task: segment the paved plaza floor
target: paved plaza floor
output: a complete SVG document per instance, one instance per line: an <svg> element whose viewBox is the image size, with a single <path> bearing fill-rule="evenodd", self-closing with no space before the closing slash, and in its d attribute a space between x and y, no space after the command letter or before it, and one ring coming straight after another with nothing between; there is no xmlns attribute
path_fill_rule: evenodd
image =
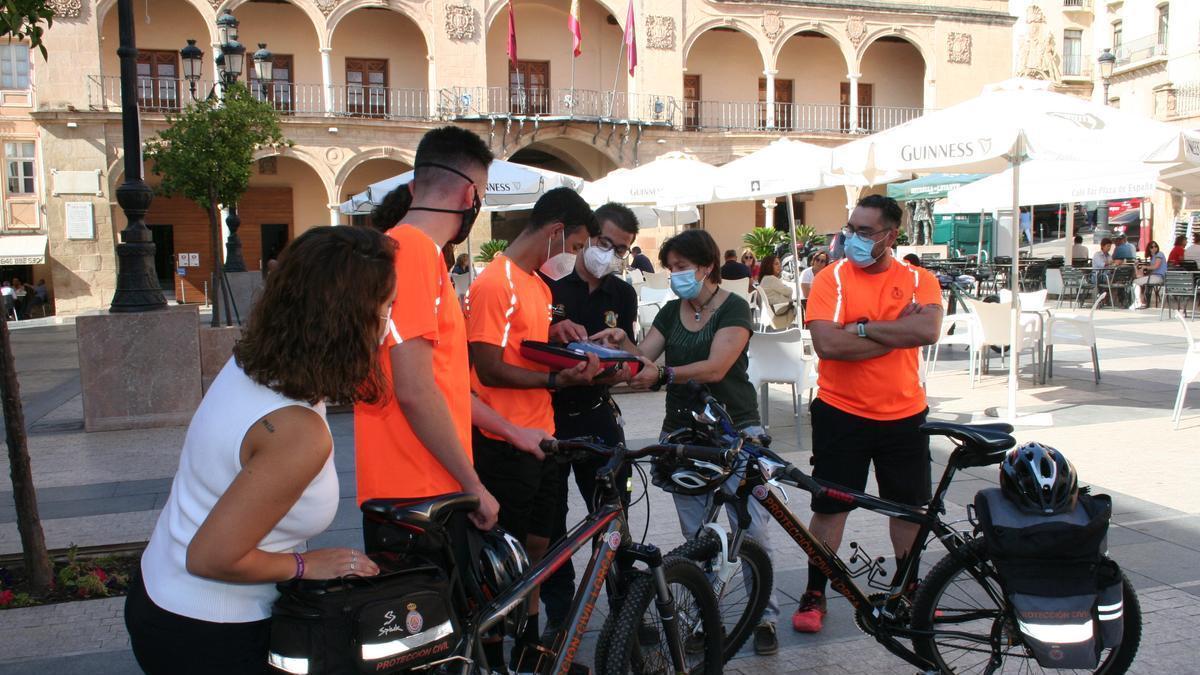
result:
<svg viewBox="0 0 1200 675"><path fill-rule="evenodd" d="M1043 386L1032 383L1033 367L1023 368L1017 409L1043 425L1018 427L1019 440L1037 439L1059 447L1074 461L1084 482L1113 495L1115 516L1110 533L1111 553L1135 583L1142 604L1145 631L1133 673L1198 673L1195 645L1200 635L1200 467L1200 386L1196 386L1178 431L1169 421L1185 347L1182 328L1176 321L1158 321L1158 313L1109 310L1096 314L1103 382L1094 385L1087 350L1059 348L1054 378ZM73 326L44 326L13 331L43 525L50 547L145 541L166 498L184 434L183 428L84 434ZM122 622L123 599L106 599L0 612L0 673L137 673ZM776 587L783 610L779 633L783 649L773 657L755 657L749 647L726 667L729 673L912 673L912 669L856 630L846 601L832 597L825 632L811 637L792 632L789 618L805 585L806 563L799 551L775 532ZM1005 402L1005 372L995 358L992 371L973 387L967 375L965 351L944 351L928 383L933 418L965 422L984 419L982 411ZM354 502L352 415L331 414L343 500L332 528L311 545L358 545L360 520ZM796 427L787 386L772 387L770 421L777 448L796 465L807 466L810 446L806 410ZM682 541L670 497L651 486L647 499L634 507L631 517L635 534L647 528L647 539L667 550ZM652 442L660 428L663 406L662 394L620 394L630 446ZM885 519L873 514L852 514L845 542L856 541L873 554L890 556ZM961 473L950 493L950 516L961 518L976 490L995 482L995 467ZM0 483L0 554L20 551L9 485ZM792 506L807 520L807 496L789 489ZM940 473L949 445L934 441L935 471ZM578 496L573 494L572 518L583 513ZM936 544L926 556L930 564L942 555Z"/></svg>

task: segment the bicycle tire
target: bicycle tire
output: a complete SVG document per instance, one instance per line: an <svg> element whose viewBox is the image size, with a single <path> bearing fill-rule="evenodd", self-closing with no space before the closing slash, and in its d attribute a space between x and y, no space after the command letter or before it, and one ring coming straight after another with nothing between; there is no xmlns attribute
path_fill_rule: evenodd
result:
<svg viewBox="0 0 1200 675"><path fill-rule="evenodd" d="M977 579L967 571L968 564L959 556L947 555L932 568L919 587L914 601L912 627L917 630L932 630L939 611L939 603L952 583L966 573L964 581L978 589L984 597L989 597L982 590ZM1142 620L1139 601L1129 581L1122 572L1123 592L1123 640L1117 648L1108 650L1095 670L1083 670L1074 672L1090 672L1102 675L1119 675L1126 672L1137 653L1142 632ZM918 654L934 663L945 673L969 673L978 671L952 668L953 658L949 664L938 647L936 638L913 639L914 649ZM1013 668L1008 665L1012 658L1006 658L997 673L1019 672L1024 673L1045 672L1028 653L1013 653L1024 648L1016 642L1006 654L1010 657L1017 656L1021 658L1021 665ZM982 561L984 551L982 538L969 543L971 557ZM1000 588L998 578L990 566L985 566L983 574ZM956 625L955 630L970 632L961 625ZM994 619L986 624L989 632ZM1053 673L1070 672L1054 669ZM979 672L986 663L986 657Z"/></svg>
<svg viewBox="0 0 1200 675"><path fill-rule="evenodd" d="M648 653L639 642L639 628L647 616L653 619L657 613L655 602L656 592L653 574L643 573L632 579L619 608L611 614L598 639L600 643L607 644L605 661L595 663L598 675L647 675L651 673L668 673L673 671L669 655L660 637L654 656L659 657L663 667L646 666ZM681 631L685 636L697 625L707 636L720 635L721 625L719 609L708 578L696 564L684 558L666 557L663 561L663 570L676 602L676 613L681 621ZM696 664L689 658L687 672L693 675L718 675L723 672L722 639L705 640L703 652L694 656L701 658ZM691 601L691 605L681 601L685 590Z"/></svg>
<svg viewBox="0 0 1200 675"><path fill-rule="evenodd" d="M733 658L749 638L760 621L769 601L773 585L773 568L769 554L757 541L747 536L742 541L739 559L744 561L743 569L748 571L754 587L745 591L746 599L744 607L731 622L727 616L738 594L729 592L728 586L718 601L725 632L723 654L725 663ZM705 527L699 535L676 548L669 555L685 558L698 564L706 573L710 573L712 564L720 554L721 548L716 533ZM746 583L744 576L739 571L730 581L730 586L739 581Z"/></svg>

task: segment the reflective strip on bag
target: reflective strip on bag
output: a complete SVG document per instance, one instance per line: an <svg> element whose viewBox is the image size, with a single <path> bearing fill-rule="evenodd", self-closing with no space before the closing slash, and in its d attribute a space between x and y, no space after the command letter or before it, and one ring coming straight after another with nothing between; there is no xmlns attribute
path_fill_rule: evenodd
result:
<svg viewBox="0 0 1200 675"><path fill-rule="evenodd" d="M1090 619L1083 623L1073 624L1064 623L1060 624L1050 624L1028 623L1018 620L1018 627L1020 632L1043 643L1054 644L1068 644L1085 642L1094 638L1093 623Z"/></svg>
<svg viewBox="0 0 1200 675"><path fill-rule="evenodd" d="M270 665L282 671L296 675L307 675L309 672L309 659L300 657L287 657L274 652L269 652L269 656L268 661Z"/></svg>
<svg viewBox="0 0 1200 675"><path fill-rule="evenodd" d="M1108 605L1097 605L1097 612L1098 616L1101 621L1111 621L1119 619L1123 616L1123 602L1119 602Z"/></svg>
<svg viewBox="0 0 1200 675"><path fill-rule="evenodd" d="M372 661L394 656L442 639L453 634L453 626L450 620L420 633L403 638L382 643L375 643L363 644L361 650L361 656L364 661Z"/></svg>

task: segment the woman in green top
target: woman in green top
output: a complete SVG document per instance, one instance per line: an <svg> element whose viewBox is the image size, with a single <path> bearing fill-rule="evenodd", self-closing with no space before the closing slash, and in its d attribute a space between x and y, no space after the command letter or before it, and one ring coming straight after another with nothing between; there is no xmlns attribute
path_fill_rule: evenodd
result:
<svg viewBox="0 0 1200 675"><path fill-rule="evenodd" d="M671 272L671 288L678 298L667 303L656 316L653 327L638 346L617 328L592 337L607 339L619 348L643 356L645 367L629 383L636 390L657 390L666 385L666 413L662 429L663 435L692 424L691 412L694 404L686 387L689 381L703 384L726 409L738 430L762 434L755 390L747 377L748 347L752 332L751 310L746 300L720 287L720 252L713 238L704 230L688 230L666 241L660 251L660 263ZM692 496L673 494L684 537L694 537L702 525L713 495ZM758 653L773 653L777 648L774 631L778 608L773 595L754 638ZM748 532L770 552L768 523L770 517L758 502L751 502L752 524ZM731 477L725 487L729 490L736 489L737 477ZM737 515L729 506L726 511L732 524ZM654 364L665 353L665 366Z"/></svg>

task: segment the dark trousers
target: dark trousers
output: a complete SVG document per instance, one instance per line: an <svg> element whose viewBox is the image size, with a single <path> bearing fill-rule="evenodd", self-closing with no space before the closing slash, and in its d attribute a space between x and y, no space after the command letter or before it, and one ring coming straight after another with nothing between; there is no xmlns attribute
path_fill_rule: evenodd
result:
<svg viewBox="0 0 1200 675"><path fill-rule="evenodd" d="M615 403L608 399L598 407L581 411L555 410L556 438L567 439L593 435L606 445L624 443L624 431L618 422L619 410ZM558 483L558 514L551 541L556 543L566 535L568 515L568 476L574 469L575 483L590 513L597 498L596 472L608 461L600 458L559 465L562 479ZM569 560L543 583L540 596L546 608L548 626L561 626L566 620L575 591L575 569ZM628 486L632 468L627 464L617 478L623 501L628 505L630 496Z"/></svg>
<svg viewBox="0 0 1200 675"><path fill-rule="evenodd" d="M246 675L271 673L267 663L271 620L242 623L215 623L177 615L159 607L149 598L139 571L131 582L125 606L125 623L131 639L131 647L140 668L149 675Z"/></svg>

